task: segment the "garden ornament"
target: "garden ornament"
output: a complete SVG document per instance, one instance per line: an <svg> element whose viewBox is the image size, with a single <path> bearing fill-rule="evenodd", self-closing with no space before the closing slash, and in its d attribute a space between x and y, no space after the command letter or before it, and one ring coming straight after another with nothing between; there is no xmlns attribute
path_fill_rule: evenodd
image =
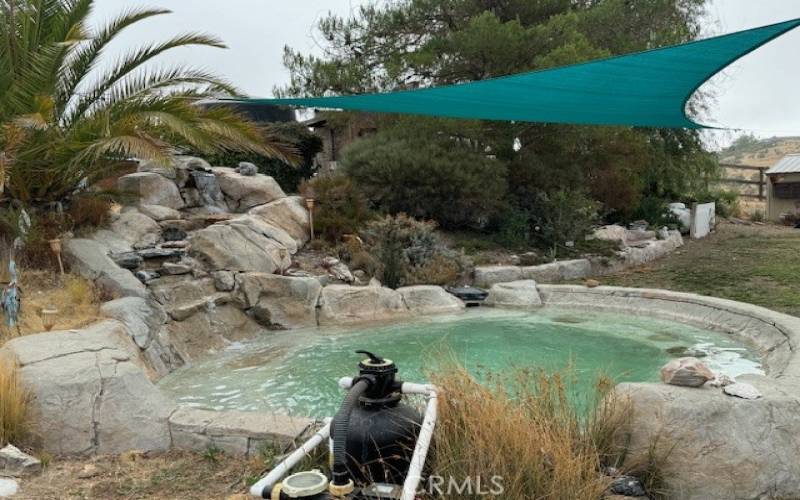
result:
<svg viewBox="0 0 800 500"><path fill-rule="evenodd" d="M11 257L8 267L10 278L9 284L5 286L0 294L0 307L6 319L6 324L9 328L13 328L17 324L20 307L20 299L17 284L17 274L15 261Z"/></svg>

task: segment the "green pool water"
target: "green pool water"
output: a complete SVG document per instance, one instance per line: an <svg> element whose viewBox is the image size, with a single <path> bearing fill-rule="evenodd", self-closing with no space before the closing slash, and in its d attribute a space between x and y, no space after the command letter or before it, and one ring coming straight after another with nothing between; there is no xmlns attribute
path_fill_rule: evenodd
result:
<svg viewBox="0 0 800 500"><path fill-rule="evenodd" d="M657 381L660 367L683 348L692 348L704 354L703 361L712 369L734 377L746 373L763 373L756 355L728 335L667 321L626 315L547 308L533 312L497 311L484 308L471 309L462 314L422 318L401 323L341 328L325 328L265 333L256 341L234 345L210 359L177 371L162 380L159 385L183 405L214 409L262 410L306 416L334 415L343 395L336 382L340 377L356 375L358 361L364 357L353 352L364 349L394 360L400 369L399 378L420 383L443 356L454 357L473 373L502 372L515 367L556 371L572 365L579 389L590 385L601 371L620 381Z"/></svg>

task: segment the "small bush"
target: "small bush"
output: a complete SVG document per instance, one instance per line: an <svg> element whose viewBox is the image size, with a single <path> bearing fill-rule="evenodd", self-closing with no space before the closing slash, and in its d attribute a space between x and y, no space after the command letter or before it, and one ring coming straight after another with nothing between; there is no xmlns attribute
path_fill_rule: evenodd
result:
<svg viewBox="0 0 800 500"><path fill-rule="evenodd" d="M552 193L540 193L537 197L530 215L531 233L535 241L551 252L554 258L561 248L566 248L566 242L576 242L585 239L598 219L599 203L588 198L583 192L576 190L563 190Z"/></svg>
<svg viewBox="0 0 800 500"><path fill-rule="evenodd" d="M420 266L414 267L408 272L408 282L411 284L428 284L444 286L455 282L463 275L463 266L455 259L439 254L434 256L426 263Z"/></svg>
<svg viewBox="0 0 800 500"><path fill-rule="evenodd" d="M315 233L330 242L334 243L339 241L347 234L355 234L371 217L366 198L357 190L350 178L342 174L319 176L304 182L300 185L300 191L303 196L316 199L313 213Z"/></svg>
<svg viewBox="0 0 800 500"><path fill-rule="evenodd" d="M766 220L766 215L764 211L762 210L754 210L750 217L753 222L765 222Z"/></svg>
<svg viewBox="0 0 800 500"><path fill-rule="evenodd" d="M18 237L23 246L16 251L15 256L18 266L23 267L42 269L47 268L56 268L57 265L49 243L51 239L59 238L63 233L72 229L71 220L65 214L54 212L42 212L10 209L0 210L0 234L4 235L9 245Z"/></svg>
<svg viewBox="0 0 800 500"><path fill-rule="evenodd" d="M110 222L112 201L105 197L85 195L74 198L71 203L69 211L69 215L75 227L82 228L92 228L105 226Z"/></svg>
<svg viewBox="0 0 800 500"><path fill-rule="evenodd" d="M29 399L26 391L22 388L17 365L0 355L0 447L4 446L9 443L19 443L27 437L28 431L27 426L29 409L28 404Z"/></svg>
<svg viewBox="0 0 800 500"><path fill-rule="evenodd" d="M514 249L525 248L530 242L530 235L529 214L523 210L517 209L510 209L505 211L498 221L497 226L497 231L495 236L495 240L507 248Z"/></svg>
<svg viewBox="0 0 800 500"><path fill-rule="evenodd" d="M345 150L342 162L344 170L381 212L392 214L405 213L417 218L434 220L442 227L448 229L483 226L499 211L506 196L506 165L500 160L488 158L484 152L451 139L412 136L408 134L391 135L387 132L356 142Z"/></svg>
<svg viewBox="0 0 800 500"><path fill-rule="evenodd" d="M669 210L667 201L661 198L655 197L646 197L641 202L639 206L632 216L632 220L646 220L651 228L661 228L666 226L672 229L677 229L680 223L676 216Z"/></svg>
<svg viewBox="0 0 800 500"><path fill-rule="evenodd" d="M695 201L699 203L705 203L714 202L717 216L723 218L735 217L740 213L739 198L739 194L731 190L717 189L706 190L692 197L691 201Z"/></svg>
<svg viewBox="0 0 800 500"><path fill-rule="evenodd" d="M377 261L377 273L382 282L388 287L395 288L402 286L424 283L446 284L458 278L465 266L460 255L448 248L441 240L435 231L436 223L431 221L418 221L404 214L388 216L369 224L363 232L370 251Z"/></svg>
<svg viewBox="0 0 800 500"><path fill-rule="evenodd" d="M361 270L371 276L375 274L378 268L378 264L373 256L368 251L360 250L351 254L348 263L351 270Z"/></svg>
<svg viewBox="0 0 800 500"><path fill-rule="evenodd" d="M78 306L82 305L85 306L97 302L97 290L92 282L78 276L72 275L68 275L65 280L63 286L71 305Z"/></svg>

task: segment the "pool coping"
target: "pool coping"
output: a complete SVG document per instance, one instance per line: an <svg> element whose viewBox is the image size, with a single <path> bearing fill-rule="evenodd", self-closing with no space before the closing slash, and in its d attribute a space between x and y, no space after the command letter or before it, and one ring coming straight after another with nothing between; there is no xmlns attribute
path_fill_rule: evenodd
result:
<svg viewBox="0 0 800 500"><path fill-rule="evenodd" d="M792 316L751 304L708 296L666 290L601 286L593 288L577 285L552 285L538 284L537 288L544 305L572 308L587 308L591 310L618 312L643 316L651 316L727 333L752 346L759 352L768 377L778 379L796 379L800 383L800 358L796 355L800 342L800 318Z"/></svg>

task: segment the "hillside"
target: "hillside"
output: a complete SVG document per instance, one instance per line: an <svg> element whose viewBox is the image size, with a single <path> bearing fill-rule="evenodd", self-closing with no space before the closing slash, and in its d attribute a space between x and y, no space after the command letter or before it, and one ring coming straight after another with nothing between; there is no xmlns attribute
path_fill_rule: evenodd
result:
<svg viewBox="0 0 800 500"><path fill-rule="evenodd" d="M759 140L751 136L742 136L733 143L729 148L722 150L719 154L720 162L734 164L764 167L770 167L787 154L800 153L800 137L776 137Z"/></svg>
<svg viewBox="0 0 800 500"><path fill-rule="evenodd" d="M758 139L750 135L745 135L740 137L729 147L718 153L720 164L739 165L754 167L759 167L765 170L772 166L787 154L800 153L800 137L776 137L764 139ZM721 186L740 193L739 207L743 216L751 216L757 212L763 212L767 209L765 200L758 198L759 188L758 184L745 184L738 182L721 182ZM745 181L758 182L764 180L762 172L750 169L724 168L723 177L729 179L739 179Z"/></svg>

